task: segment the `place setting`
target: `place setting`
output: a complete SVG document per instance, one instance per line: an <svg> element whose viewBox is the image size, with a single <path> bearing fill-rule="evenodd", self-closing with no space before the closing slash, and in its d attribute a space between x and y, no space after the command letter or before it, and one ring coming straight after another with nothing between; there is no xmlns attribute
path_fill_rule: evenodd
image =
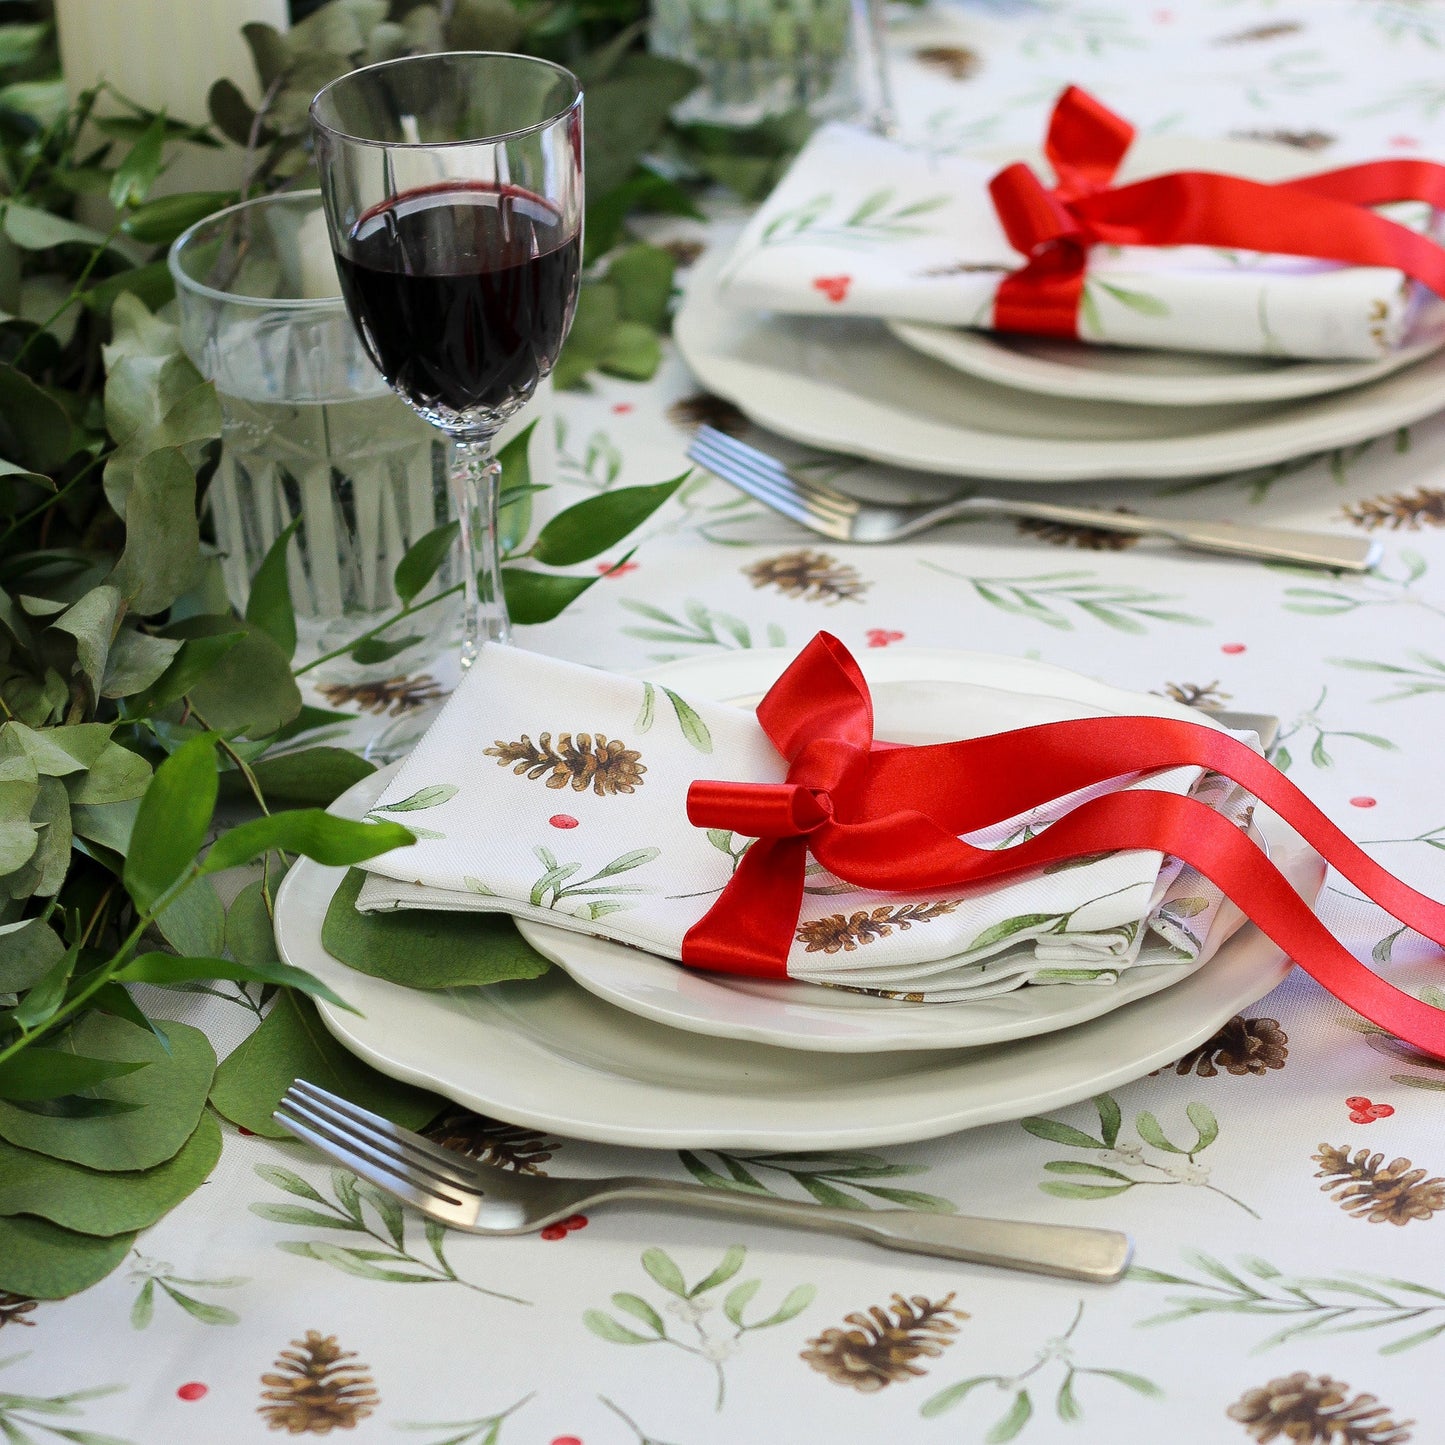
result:
<svg viewBox="0 0 1445 1445"><path fill-rule="evenodd" d="M1445 694L1445 433L1445 142L1435 104L1445 8L1053 3L627 0L601 10L462 0L13 0L0 24L0 1210L0 1436L13 1442L416 1438L420 1445L683 1445L749 1439L1420 1443L1429 1439L1445 1292L1430 1243L1445 1214L1438 705Z"/></svg>

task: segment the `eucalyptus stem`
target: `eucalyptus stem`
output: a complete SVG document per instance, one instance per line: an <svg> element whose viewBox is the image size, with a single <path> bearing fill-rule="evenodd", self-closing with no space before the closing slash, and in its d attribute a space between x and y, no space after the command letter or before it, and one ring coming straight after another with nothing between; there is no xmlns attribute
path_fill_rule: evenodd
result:
<svg viewBox="0 0 1445 1445"><path fill-rule="evenodd" d="M4 1062L75 1014L88 999L113 979L114 975L127 963L139 940L159 915L202 875L200 862L193 862L185 874L161 894L156 904L142 914L115 954L89 976L87 982L77 993L67 1000L46 1020L32 1029L24 1031L7 1045L0 1047L0 1064Z"/></svg>
<svg viewBox="0 0 1445 1445"><path fill-rule="evenodd" d="M459 582L416 605L408 604L376 626L354 638L343 646L321 655L300 667L293 669L293 675L298 677L329 661L352 652L360 643L373 639L408 618L463 590L464 583Z"/></svg>
<svg viewBox="0 0 1445 1445"><path fill-rule="evenodd" d="M74 304L78 303L88 280L101 257L118 237L124 221L118 219L102 244L94 248L67 296L51 314L30 333L11 363L17 369L38 337L47 332L50 326Z"/></svg>

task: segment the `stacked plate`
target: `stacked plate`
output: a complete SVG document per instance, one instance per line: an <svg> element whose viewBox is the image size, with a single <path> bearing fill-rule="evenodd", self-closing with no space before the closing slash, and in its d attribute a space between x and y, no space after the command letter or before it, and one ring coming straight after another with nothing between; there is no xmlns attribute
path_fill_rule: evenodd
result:
<svg viewBox="0 0 1445 1445"><path fill-rule="evenodd" d="M680 351L701 383L777 434L821 448L929 472L1024 483L1205 476L1264 466L1366 440L1419 420L1445 405L1445 329L1437 323L1438 306L1417 330L1415 343L1377 362L1314 362L1138 350L922 325L751 313L723 304L716 283L727 252L724 245L697 266L673 329ZM1129 176L1182 169L1223 171L1269 182L1312 168L1295 150L1242 142L1187 142L1157 138L1138 140L1129 155ZM1039 158L999 152L990 161Z"/></svg>
<svg viewBox="0 0 1445 1445"><path fill-rule="evenodd" d="M530 923L521 926L530 942L559 966L539 980L441 992L414 991L351 971L324 951L320 926L343 871L302 861L287 876L276 903L277 941L284 960L317 974L362 1012L360 1016L321 1004L322 1019L343 1043L379 1069L503 1120L577 1138L645 1147L795 1149L863 1147L915 1140L1059 1107L1119 1085L1178 1058L1283 979L1291 962L1252 926L1240 927L1204 964L1132 968L1112 987L1033 986L975 1003L916 1006L811 986L701 974L626 946ZM1209 720L1164 698L1128 693L1041 663L957 652L889 650L859 659L874 694L880 736L914 744L1080 716L1140 714ZM756 651L677 663L648 674L696 694L746 705L765 691L792 658L785 652ZM1311 904L1323 882L1324 862L1272 817L1258 824L1272 860ZM360 818L386 785L384 770L340 798L335 811Z"/></svg>

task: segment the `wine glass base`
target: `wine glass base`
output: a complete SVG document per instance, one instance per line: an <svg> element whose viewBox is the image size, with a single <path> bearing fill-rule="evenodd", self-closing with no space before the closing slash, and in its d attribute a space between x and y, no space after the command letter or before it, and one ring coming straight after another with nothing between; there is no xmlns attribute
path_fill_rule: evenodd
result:
<svg viewBox="0 0 1445 1445"><path fill-rule="evenodd" d="M430 705L409 711L371 736L359 751L366 760L380 766L394 762L408 755L435 721L446 700L442 699Z"/></svg>

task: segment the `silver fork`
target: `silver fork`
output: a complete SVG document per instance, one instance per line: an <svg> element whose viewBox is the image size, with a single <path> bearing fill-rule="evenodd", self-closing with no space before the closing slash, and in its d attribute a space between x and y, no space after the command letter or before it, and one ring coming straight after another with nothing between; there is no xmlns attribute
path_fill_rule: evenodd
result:
<svg viewBox="0 0 1445 1445"><path fill-rule="evenodd" d="M967 494L942 504L886 504L864 501L794 475L775 457L704 424L698 430L687 452L691 459L777 511L837 542L882 543L911 537L941 523L966 516L1009 515L1134 534L1164 536L1187 548L1356 572L1368 571L1382 553L1379 539L1201 520L1168 519L1089 508Z"/></svg>
<svg viewBox="0 0 1445 1445"><path fill-rule="evenodd" d="M596 1179L566 1179L524 1176L463 1157L299 1078L295 1080L272 1117L293 1134L432 1219L473 1234L514 1235L534 1231L600 1203L626 1199L715 1210L820 1231L842 1233L889 1248L1101 1283L1115 1282L1124 1274L1133 1250L1129 1237L1116 1231L901 1210L863 1212L740 1193L686 1182L633 1176Z"/></svg>

